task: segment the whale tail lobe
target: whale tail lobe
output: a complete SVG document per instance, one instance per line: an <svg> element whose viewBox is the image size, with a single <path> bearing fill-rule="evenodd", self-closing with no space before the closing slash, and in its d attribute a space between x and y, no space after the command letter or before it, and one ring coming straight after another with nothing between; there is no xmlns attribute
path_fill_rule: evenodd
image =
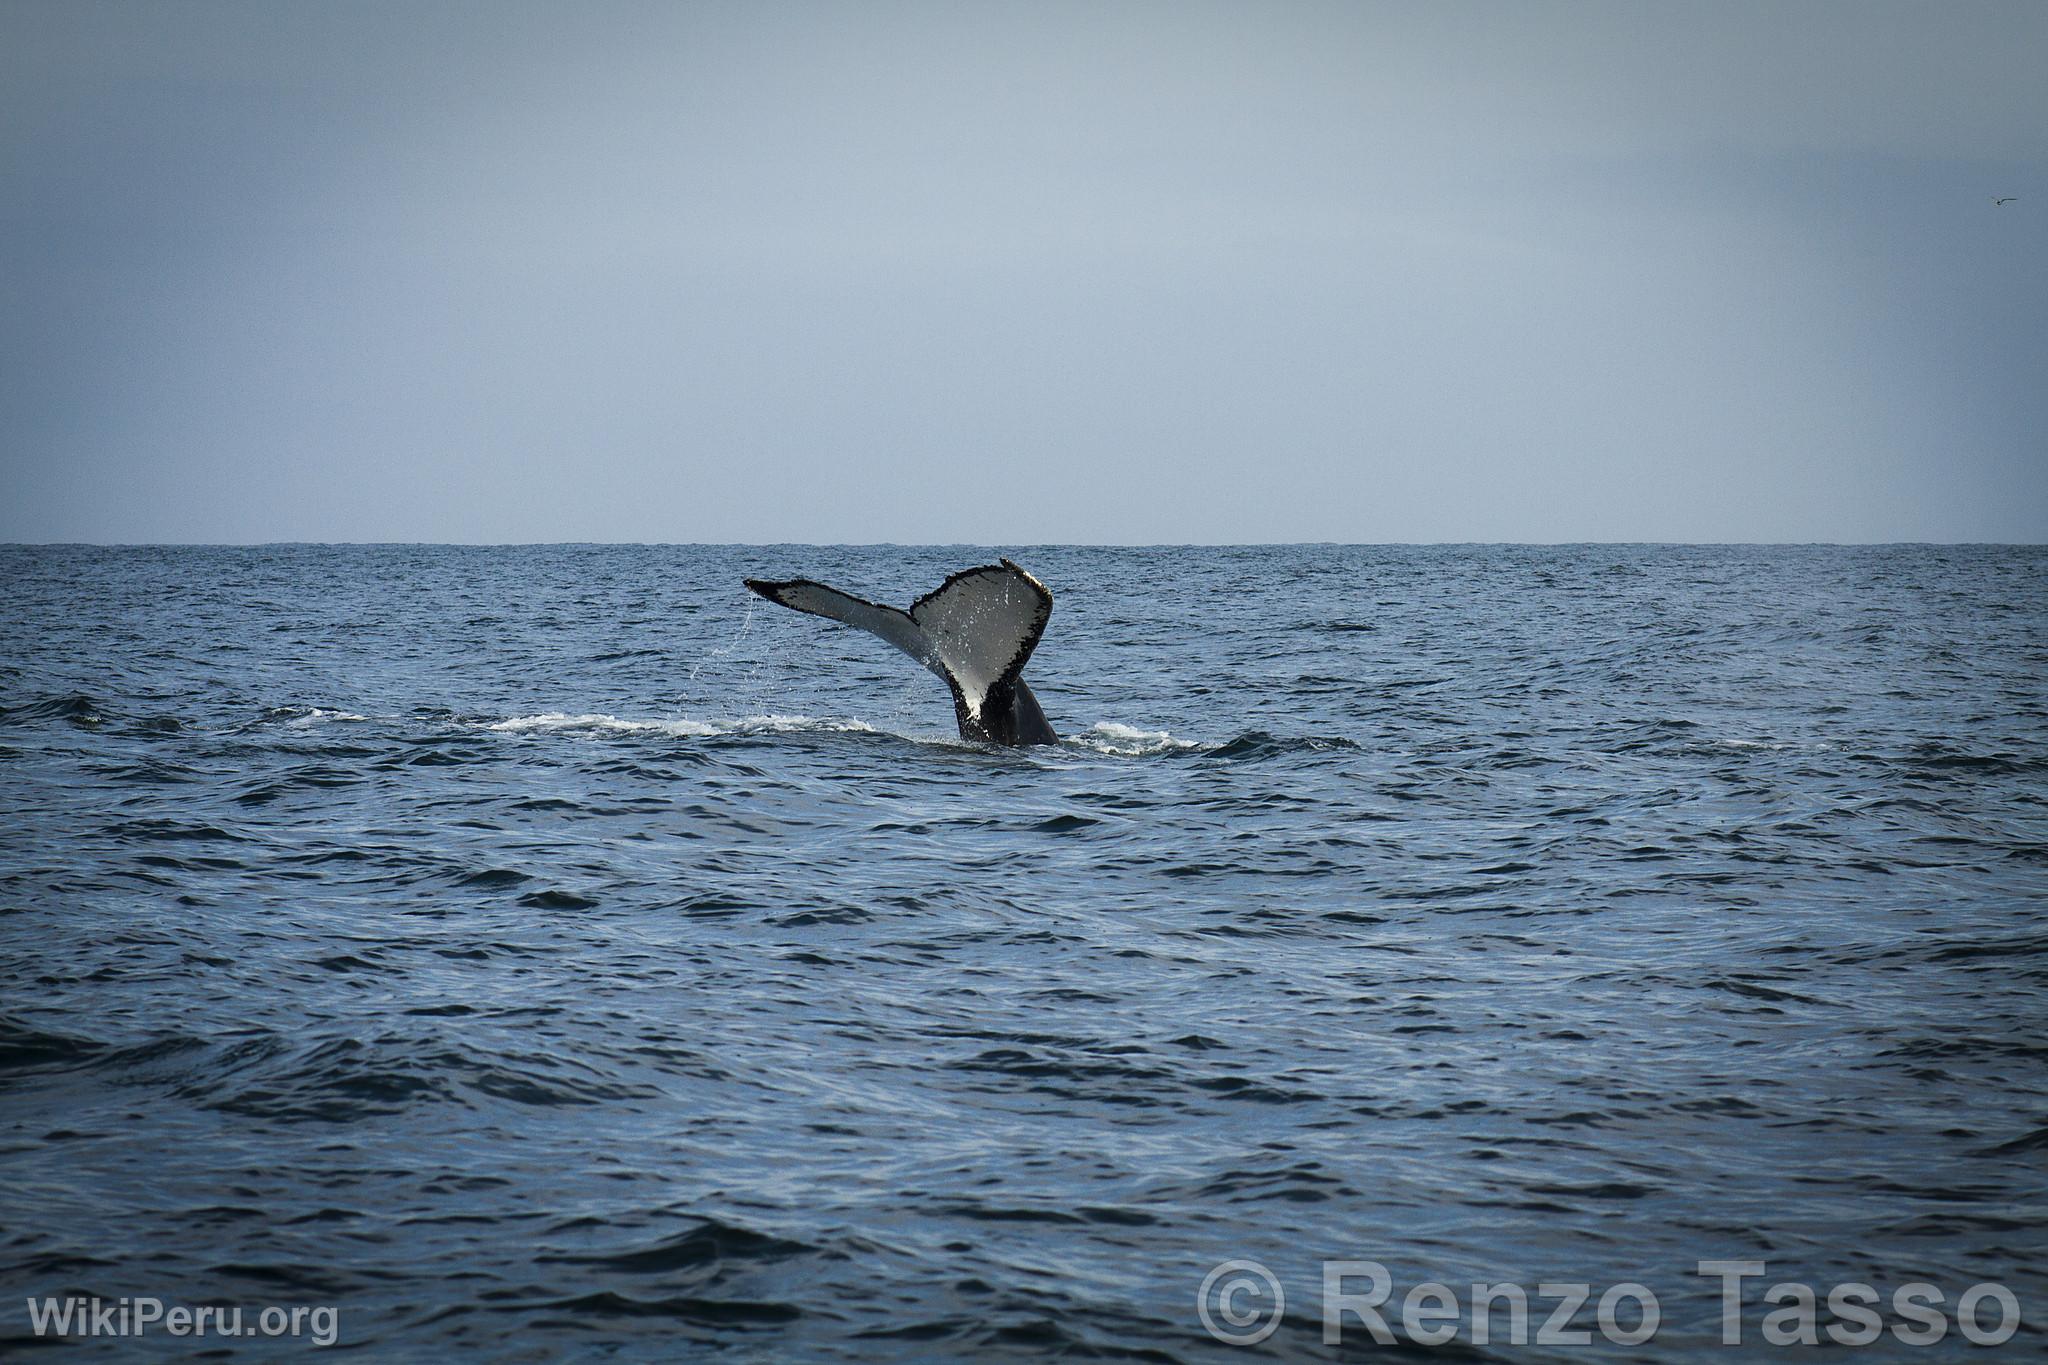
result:
<svg viewBox="0 0 2048 1365"><path fill-rule="evenodd" d="M867 630L913 657L949 684L961 737L1005 744L1052 743L1057 739L1021 675L1046 627L1053 601L1051 592L1027 571L1007 560L957 572L906 611L874 603L810 580L767 581L746 579L747 588L777 604Z"/></svg>

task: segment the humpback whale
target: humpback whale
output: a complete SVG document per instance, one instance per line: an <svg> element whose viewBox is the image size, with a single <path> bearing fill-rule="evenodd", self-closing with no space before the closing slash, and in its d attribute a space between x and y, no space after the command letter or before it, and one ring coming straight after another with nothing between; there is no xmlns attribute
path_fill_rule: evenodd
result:
<svg viewBox="0 0 2048 1365"><path fill-rule="evenodd" d="M906 611L867 601L811 580L766 581L746 578L745 586L771 602L866 630L906 653L944 680L951 691L959 734L965 739L1008 745L1049 744L1058 739L1021 674L1045 628L1052 606L1052 594L1039 580L1007 558L998 563L955 572Z"/></svg>

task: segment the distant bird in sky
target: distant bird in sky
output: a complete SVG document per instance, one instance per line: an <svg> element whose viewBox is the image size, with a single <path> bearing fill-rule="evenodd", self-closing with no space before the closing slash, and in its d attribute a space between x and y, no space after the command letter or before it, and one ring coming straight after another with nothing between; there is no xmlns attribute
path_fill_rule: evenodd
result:
<svg viewBox="0 0 2048 1365"><path fill-rule="evenodd" d="M2012 202L2016 202L2016 197L1998 197L1993 200L1995 206L2001 206Z"/></svg>

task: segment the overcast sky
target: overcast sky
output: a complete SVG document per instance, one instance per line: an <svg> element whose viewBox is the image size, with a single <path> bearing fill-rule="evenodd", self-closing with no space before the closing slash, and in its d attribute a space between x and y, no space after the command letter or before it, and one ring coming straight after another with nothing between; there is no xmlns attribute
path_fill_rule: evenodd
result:
<svg viewBox="0 0 2048 1365"><path fill-rule="evenodd" d="M1227 4L289 3L0 3L0 541L1039 541L2048 540L2048 3Z"/></svg>

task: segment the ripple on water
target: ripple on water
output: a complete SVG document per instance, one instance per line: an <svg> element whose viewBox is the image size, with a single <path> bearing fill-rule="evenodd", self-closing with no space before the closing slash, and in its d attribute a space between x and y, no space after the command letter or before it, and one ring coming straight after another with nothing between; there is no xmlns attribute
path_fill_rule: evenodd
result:
<svg viewBox="0 0 2048 1365"><path fill-rule="evenodd" d="M245 550L0 548L0 947L0 1083L8 1094L9 1220L0 1272L23 1292L340 1305L343 1342L377 1353L802 1358L1222 1358L1194 1315L1193 1291L1219 1261L1260 1260L1289 1290L1278 1353L1320 1359L1320 1259L1378 1259L1397 1281L1643 1281L1664 1303L1658 1358L1711 1358L1718 1302L1691 1269L1704 1255L1768 1258L1774 1279L2008 1283L2026 1305L2048 1299L2032 1232L2048 1093L2039 1023L2048 974L2044 553L1990 548L1293 547L1018 551L1059 597L1031 678L1064 742L1019 753L960 742L942 686L885 649L806 621L754 619L740 577L802 571L907 599L980 551L859 547L279 547Z"/></svg>

